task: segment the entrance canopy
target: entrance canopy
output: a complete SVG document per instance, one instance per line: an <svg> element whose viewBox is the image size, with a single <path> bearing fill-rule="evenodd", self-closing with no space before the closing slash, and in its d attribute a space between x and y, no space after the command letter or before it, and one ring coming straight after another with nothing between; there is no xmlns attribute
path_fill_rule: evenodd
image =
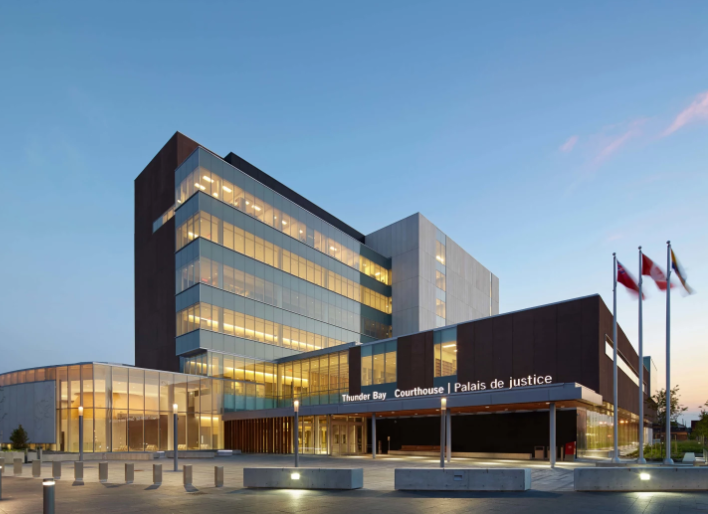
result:
<svg viewBox="0 0 708 514"><path fill-rule="evenodd" d="M570 408L580 406L602 406L602 396L588 388L576 383L561 383L548 385L444 394L429 394L429 390L423 389L413 390L415 395L402 397L410 391L397 391L392 394L386 394L384 398L378 392L376 400L373 392L349 397L343 403L314 406L300 406L299 410L300 416L319 415L350 415L369 416L374 413L380 417L391 416L429 415L439 411L442 397L447 398L447 408L454 413L490 413L548 409L549 402L555 402L558 408ZM223 414L224 421L292 416L292 407L268 409L244 411Z"/></svg>

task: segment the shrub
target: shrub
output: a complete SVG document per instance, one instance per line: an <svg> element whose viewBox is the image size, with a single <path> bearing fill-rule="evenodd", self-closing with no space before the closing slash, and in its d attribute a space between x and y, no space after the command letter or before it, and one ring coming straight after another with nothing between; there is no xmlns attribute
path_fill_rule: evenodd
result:
<svg viewBox="0 0 708 514"><path fill-rule="evenodd" d="M21 450L26 448L29 446L30 440L27 431L20 424L19 427L12 432L10 439L13 449L17 449Z"/></svg>

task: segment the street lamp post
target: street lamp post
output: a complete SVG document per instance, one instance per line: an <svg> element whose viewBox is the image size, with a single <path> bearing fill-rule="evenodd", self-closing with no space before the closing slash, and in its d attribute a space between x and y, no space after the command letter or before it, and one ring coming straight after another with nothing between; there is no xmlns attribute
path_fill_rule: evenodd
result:
<svg viewBox="0 0 708 514"><path fill-rule="evenodd" d="M178 471L178 416L177 412L178 410L178 406L175 402L173 405L173 452L174 472Z"/></svg>
<svg viewBox="0 0 708 514"><path fill-rule="evenodd" d="M78 406L79 418L79 461L83 461L84 434L83 413L83 406Z"/></svg>
<svg viewBox="0 0 708 514"><path fill-rule="evenodd" d="M299 467L299 401L295 400L293 405L294 407L294 445L295 463L295 467Z"/></svg>
<svg viewBox="0 0 708 514"><path fill-rule="evenodd" d="M440 467L445 469L445 458L446 436L446 408L447 400L444 396L441 400L441 405L440 409L441 413L440 446Z"/></svg>

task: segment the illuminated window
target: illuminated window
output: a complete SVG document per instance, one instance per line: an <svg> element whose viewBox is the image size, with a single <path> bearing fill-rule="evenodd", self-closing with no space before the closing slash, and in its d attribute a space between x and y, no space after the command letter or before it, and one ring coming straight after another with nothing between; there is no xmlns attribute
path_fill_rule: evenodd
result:
<svg viewBox="0 0 708 514"><path fill-rule="evenodd" d="M457 371L457 355L456 328L451 328L434 332L434 376L437 377L456 375Z"/></svg>
<svg viewBox="0 0 708 514"><path fill-rule="evenodd" d="M436 260L442 264L444 266L446 262L445 257L445 245L439 241L436 241Z"/></svg>
<svg viewBox="0 0 708 514"><path fill-rule="evenodd" d="M439 299L436 299L436 315L442 318L446 318L446 307L445 302Z"/></svg>
<svg viewBox="0 0 708 514"><path fill-rule="evenodd" d="M445 274L444 274L438 270L436 270L436 287L437 287L443 291L446 291L446 278Z"/></svg>

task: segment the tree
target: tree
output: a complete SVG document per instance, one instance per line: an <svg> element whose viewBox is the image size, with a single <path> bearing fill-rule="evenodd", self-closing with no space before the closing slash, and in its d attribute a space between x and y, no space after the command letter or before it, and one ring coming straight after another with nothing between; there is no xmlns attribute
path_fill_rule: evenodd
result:
<svg viewBox="0 0 708 514"><path fill-rule="evenodd" d="M708 411L702 407L708 407L708 400L703 406L699 406L700 412L699 416L699 420L696 425L693 431L693 435L698 436L705 438L708 438Z"/></svg>
<svg viewBox="0 0 708 514"><path fill-rule="evenodd" d="M18 428L13 431L10 437L13 449L24 449L28 447L30 440L27 432L20 423Z"/></svg>
<svg viewBox="0 0 708 514"><path fill-rule="evenodd" d="M655 411L659 425L664 426L666 422L666 393L665 389L660 389L657 393L650 397L646 400L647 406ZM670 392L671 403L670 418L672 425L676 425L679 417L682 414L687 410L687 407L680 404L679 397L679 387L677 384Z"/></svg>

